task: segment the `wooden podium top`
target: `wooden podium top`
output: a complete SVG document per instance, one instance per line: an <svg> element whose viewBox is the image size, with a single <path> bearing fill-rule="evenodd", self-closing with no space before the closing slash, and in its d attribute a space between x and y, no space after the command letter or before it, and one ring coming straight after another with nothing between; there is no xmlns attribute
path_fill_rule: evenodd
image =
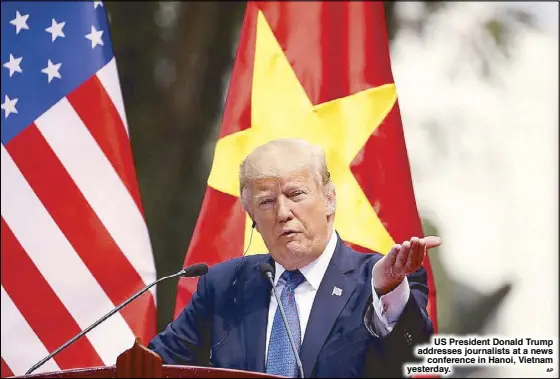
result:
<svg viewBox="0 0 560 379"><path fill-rule="evenodd" d="M281 378L283 377L260 373L238 370L204 367L172 365L163 365L160 356L142 345L141 341L137 338L132 348L122 353L117 359L116 365L111 366L75 369L64 370L55 372L39 373L20 376L14 376L10 378L226 378Z"/></svg>
<svg viewBox="0 0 560 379"><path fill-rule="evenodd" d="M162 365L162 371L161 375L153 376L140 376L136 375L120 376L116 376L116 366L99 367L82 369L74 369L55 372L32 374L24 376L14 376L10 378L117 378L121 377L134 378L214 378L284 378L267 374L238 370L200 367L171 365Z"/></svg>

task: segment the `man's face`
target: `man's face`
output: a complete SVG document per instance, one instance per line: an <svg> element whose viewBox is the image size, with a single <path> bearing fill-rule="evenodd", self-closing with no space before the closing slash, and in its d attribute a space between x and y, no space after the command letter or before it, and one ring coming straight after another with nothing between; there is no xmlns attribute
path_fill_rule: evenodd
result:
<svg viewBox="0 0 560 379"><path fill-rule="evenodd" d="M328 204L329 200L309 169L300 169L282 175L278 178L269 178L255 180L249 183L247 188L250 196L249 202L257 229L261 235L272 257L286 269L291 270L300 268L314 261L323 251L328 241L330 228Z"/></svg>

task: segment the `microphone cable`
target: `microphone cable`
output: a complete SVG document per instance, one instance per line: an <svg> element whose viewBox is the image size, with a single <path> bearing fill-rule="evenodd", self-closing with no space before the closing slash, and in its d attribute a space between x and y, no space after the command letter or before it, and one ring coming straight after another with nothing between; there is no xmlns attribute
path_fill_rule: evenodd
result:
<svg viewBox="0 0 560 379"><path fill-rule="evenodd" d="M244 260L249 249L251 245L254 230L257 222L253 221L251 229L250 237L248 245L241 258L236 266L234 275L234 279L231 285L232 289L237 283L238 273L239 268L241 264ZM209 356L209 362L211 367L210 359L212 359L213 351L215 348L219 347L228 336L231 329L231 326L227 331L225 336L218 342L210 347ZM236 304L236 299L234 295L234 304Z"/></svg>

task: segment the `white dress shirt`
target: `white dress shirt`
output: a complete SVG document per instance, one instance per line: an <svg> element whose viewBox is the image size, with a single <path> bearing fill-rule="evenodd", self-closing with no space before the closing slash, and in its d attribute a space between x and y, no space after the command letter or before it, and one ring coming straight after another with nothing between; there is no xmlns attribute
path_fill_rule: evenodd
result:
<svg viewBox="0 0 560 379"><path fill-rule="evenodd" d="M313 303L319 287L328 267L335 250L337 242L337 234L332 230L331 236L323 253L314 261L308 265L300 269L306 280L295 289L294 293L297 305L298 314L300 323L301 339L303 339ZM372 334L376 335L385 336L391 331L403 310L409 298L410 291L406 277L393 291L384 295L379 298L376 293L373 281L372 282L373 306L375 315L373 318L375 329L374 331L368 329ZM267 360L269 342L274 318L278 305L274 295L271 291L271 299L269 307L267 329L265 357L265 365ZM279 297L285 285L284 279L278 280L286 269L276 262L274 282Z"/></svg>

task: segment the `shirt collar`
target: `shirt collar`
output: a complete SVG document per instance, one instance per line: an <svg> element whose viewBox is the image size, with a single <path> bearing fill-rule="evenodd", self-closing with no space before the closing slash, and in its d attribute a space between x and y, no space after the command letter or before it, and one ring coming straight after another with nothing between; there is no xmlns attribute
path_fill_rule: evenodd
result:
<svg viewBox="0 0 560 379"><path fill-rule="evenodd" d="M304 276L307 282L312 286L314 290L318 290L321 282L325 274L336 247L337 241L337 235L333 228L329 241L323 252L319 257L309 264L300 269L300 271ZM280 277L285 270L278 262L275 262L275 272L274 285L277 285Z"/></svg>

